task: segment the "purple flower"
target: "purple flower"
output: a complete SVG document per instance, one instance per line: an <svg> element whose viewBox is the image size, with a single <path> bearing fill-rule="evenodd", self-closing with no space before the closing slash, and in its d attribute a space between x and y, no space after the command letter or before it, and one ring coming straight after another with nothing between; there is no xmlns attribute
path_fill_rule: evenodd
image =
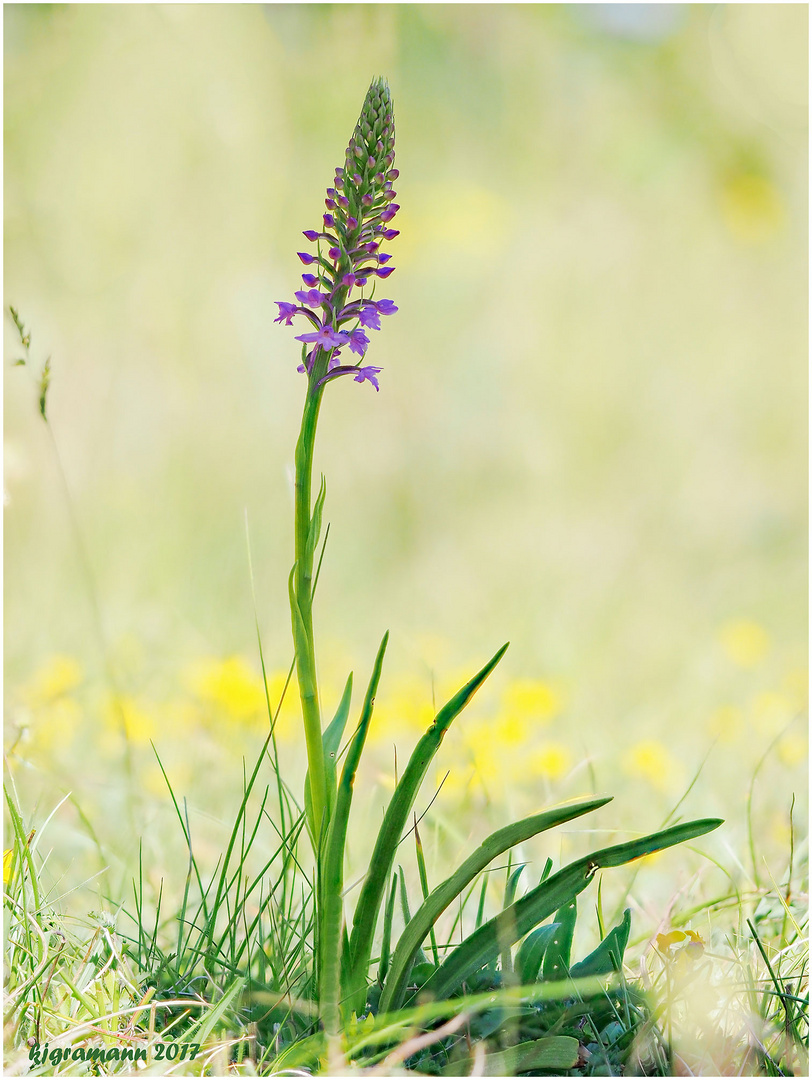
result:
<svg viewBox="0 0 812 1080"><path fill-rule="evenodd" d="M357 328L349 334L349 346L351 351L362 357L363 357L370 342L370 340L361 328Z"/></svg>
<svg viewBox="0 0 812 1080"><path fill-rule="evenodd" d="M374 302L370 302L361 309L359 316L359 321L362 326L380 331L381 326L380 319L376 304Z"/></svg>
<svg viewBox="0 0 812 1080"><path fill-rule="evenodd" d="M298 311L297 305L286 302L276 302L279 308L279 316L272 321L276 322L284 322L285 325L292 326L292 318Z"/></svg>
<svg viewBox="0 0 812 1080"><path fill-rule="evenodd" d="M354 381L361 383L368 381L372 384L377 391L379 391L379 387L377 375L383 368L372 366L357 368L357 373L354 378Z"/></svg>
<svg viewBox="0 0 812 1080"><path fill-rule="evenodd" d="M296 299L303 305L308 305L312 307L320 307L327 298L327 295L317 289L313 288L308 291L299 291L295 292Z"/></svg>
<svg viewBox="0 0 812 1080"><path fill-rule="evenodd" d="M313 390L333 378L350 373L357 382L370 381L378 391L378 367L341 363L338 350L346 347L358 358L365 358L370 342L367 330L380 330L382 316L398 311L392 300L349 299L353 289L365 289L374 278L385 279L393 272L389 254L380 251L381 243L400 234L387 226L399 208L392 185L398 174L393 166L395 137L391 100L385 81L378 79L371 84L360 117L346 151L344 167L336 168L332 186L326 189L326 213L322 213L324 231L305 230L302 235L312 243L327 241L319 254L297 253L302 263L314 272L301 274L304 287L294 294L300 306L278 301L279 316L273 321L291 325L294 315L301 314L311 323L308 333L295 337L309 347L299 370L305 369Z"/></svg>
<svg viewBox="0 0 812 1080"><path fill-rule="evenodd" d="M331 349L346 344L348 339L348 335L342 332L338 332L332 327L328 325L324 325L317 332L302 335L298 335L295 339L303 342L307 344L312 344L320 346L325 349Z"/></svg>

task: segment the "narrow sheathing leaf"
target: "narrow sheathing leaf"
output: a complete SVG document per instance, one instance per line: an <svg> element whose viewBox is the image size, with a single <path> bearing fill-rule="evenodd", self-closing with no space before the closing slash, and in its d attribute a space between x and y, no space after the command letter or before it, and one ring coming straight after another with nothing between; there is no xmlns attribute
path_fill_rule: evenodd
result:
<svg viewBox="0 0 812 1080"><path fill-rule="evenodd" d="M339 1007L340 993L343 863L347 831L355 778L372 716L374 704L389 636L387 631L381 642L366 695L359 724L354 734L347 753L336 797L335 810L328 831L322 878L322 932L320 940L321 966L319 985L322 1018L328 1034L337 1034L341 1028Z"/></svg>
<svg viewBox="0 0 812 1080"><path fill-rule="evenodd" d="M329 811L332 814L335 801L338 752L344 732L349 713L352 693L353 674L350 673L340 702L333 719L325 730L323 736L325 778ZM311 813L311 806L309 776L309 769L306 774L305 785L305 810L309 817Z"/></svg>
<svg viewBox="0 0 812 1080"><path fill-rule="evenodd" d="M515 943L585 889L598 869L620 866L644 856L703 835L719 827L723 822L719 819L704 819L685 823L629 842L597 851L554 874L506 910L479 928L451 953L425 986L424 991L437 998L445 998L473 973L495 958L508 942Z"/></svg>
<svg viewBox="0 0 812 1080"><path fill-rule="evenodd" d="M417 745L391 799L378 835L366 878L363 884L355 912L350 943L351 965L348 985L344 987L345 995L351 995L351 1008L360 1015L365 1005L366 981L377 920L397 848L420 786L445 734L453 721L465 707L499 662L509 646L507 642L494 656L437 714L432 724Z"/></svg>
<svg viewBox="0 0 812 1080"><path fill-rule="evenodd" d="M506 851L538 834L597 809L612 800L607 797L597 797L576 802L566 803L507 826L493 833L468 857L454 873L434 890L409 923L399 941L392 962L391 970L381 998L381 1012L390 1011L400 1005L407 978L417 950L433 925L447 907L492 860ZM484 892L479 905L484 906Z"/></svg>
<svg viewBox="0 0 812 1080"><path fill-rule="evenodd" d="M289 577L289 592L294 643L297 660L300 693L303 703L318 701L316 675L312 663L306 627L297 596L295 582L298 566L294 564ZM309 828L316 850L321 836L323 821L316 819L316 807L320 808L322 813L326 812L326 791L324 778L322 732L314 729L311 725L305 724L305 732L308 761L321 763L321 776L317 764L315 776L308 772L308 787L310 794L310 803L307 816ZM318 794L314 797L314 787Z"/></svg>
<svg viewBox="0 0 812 1080"><path fill-rule="evenodd" d="M326 496L326 485L325 478L322 474L319 491L316 499L314 505L307 538L306 551L308 559L312 563L318 543L320 535L324 503Z"/></svg>

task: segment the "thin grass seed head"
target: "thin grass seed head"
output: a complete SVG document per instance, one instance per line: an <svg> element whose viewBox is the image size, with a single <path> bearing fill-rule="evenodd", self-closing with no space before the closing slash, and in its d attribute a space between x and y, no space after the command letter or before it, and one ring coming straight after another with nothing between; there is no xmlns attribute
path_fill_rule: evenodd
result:
<svg viewBox="0 0 812 1080"><path fill-rule="evenodd" d="M387 83L380 77L371 83L356 127L346 151L344 166L336 168L334 184L327 188L322 230L304 230L305 239L317 245L315 254L298 252L299 260L314 271L302 274L305 289L295 292L296 303L277 301L279 313L275 321L290 326L294 317L302 314L314 329L295 338L303 343L301 372L306 372L312 390L341 375L352 374L357 382L369 381L378 391L378 375L382 368L362 364L370 342L366 330L380 330L380 316L392 314L398 310L392 299L375 300L364 292L393 273L389 254L380 251L382 242L394 239L399 233L390 224L399 209L393 185L399 171L393 167L395 135L392 101ZM353 364L340 357L345 348L360 358Z"/></svg>

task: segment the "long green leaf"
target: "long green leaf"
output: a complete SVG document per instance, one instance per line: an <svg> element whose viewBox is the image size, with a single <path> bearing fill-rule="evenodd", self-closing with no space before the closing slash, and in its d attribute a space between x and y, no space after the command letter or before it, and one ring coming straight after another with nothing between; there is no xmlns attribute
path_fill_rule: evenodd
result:
<svg viewBox="0 0 812 1080"><path fill-rule="evenodd" d="M528 984L537 980L545 952L553 935L559 927L558 923L554 922L538 928L526 937L519 949L516 960L516 968L523 984Z"/></svg>
<svg viewBox="0 0 812 1080"><path fill-rule="evenodd" d="M485 1056L482 1075L493 1077L506 1077L543 1069L558 1072L576 1067L578 1057L578 1040L570 1036L550 1036L541 1039L520 1043L505 1050L490 1053ZM475 1057L464 1057L454 1061L440 1070L441 1076L472 1076L472 1069L478 1063Z"/></svg>
<svg viewBox="0 0 812 1080"><path fill-rule="evenodd" d="M388 971L391 955L391 935L397 889L397 878L393 875L389 897L384 914L383 937L380 959L378 969L378 982L382 988Z"/></svg>
<svg viewBox="0 0 812 1080"><path fill-rule="evenodd" d="M337 1034L340 1029L340 990L343 863L347 831L355 778L372 716L378 686L389 635L387 630L380 645L365 698L360 721L349 746L336 796L335 810L329 826L322 876L323 903L320 948L322 962L319 983L320 1000L322 1016L327 1034Z"/></svg>
<svg viewBox="0 0 812 1080"><path fill-rule="evenodd" d="M492 860L506 851L540 833L597 809L612 800L608 797L596 797L575 802L566 803L508 825L489 836L461 865L455 872L432 892L405 929L397 945L390 971L381 999L381 1012L390 1011L401 1004L403 991L417 950L433 925L445 909Z"/></svg>
<svg viewBox="0 0 812 1080"><path fill-rule="evenodd" d="M631 910L627 908L624 913L621 923L614 927L601 942L596 949L583 960L571 966L570 975L575 978L608 974L621 969L623 957L628 943L631 926Z"/></svg>
<svg viewBox="0 0 812 1080"><path fill-rule="evenodd" d="M620 866L652 853L703 835L717 828L723 823L721 819L703 819L678 825L641 838L600 850L562 869L473 933L447 957L439 969L424 986L424 991L437 998L445 998L473 973L496 957L508 944L516 942L585 889L598 869Z"/></svg>
<svg viewBox="0 0 812 1080"><path fill-rule="evenodd" d="M362 886L355 912L351 940L351 966L348 986L344 987L345 995L351 995L352 1008L360 1015L365 1004L366 980L378 915L403 830L424 777L452 722L465 707L499 662L509 646L507 642L492 658L437 714L432 724L419 741L393 794L379 831L367 875Z"/></svg>
<svg viewBox="0 0 812 1080"><path fill-rule="evenodd" d="M569 972L572 944L577 918L577 902L574 896L556 913L555 921L560 926L545 952L542 969L542 976L545 981L558 981L566 978Z"/></svg>

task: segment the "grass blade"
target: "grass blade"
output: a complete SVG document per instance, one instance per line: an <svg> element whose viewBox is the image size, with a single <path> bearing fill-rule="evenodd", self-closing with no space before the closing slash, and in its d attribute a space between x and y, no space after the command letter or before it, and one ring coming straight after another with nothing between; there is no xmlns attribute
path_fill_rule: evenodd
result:
<svg viewBox="0 0 812 1080"><path fill-rule="evenodd" d="M424 901L428 899L429 893L428 880L423 847L419 832L417 819L415 814L414 830L417 862L422 894ZM429 933L432 951L433 960L435 967L439 967L440 960L433 925Z"/></svg>

